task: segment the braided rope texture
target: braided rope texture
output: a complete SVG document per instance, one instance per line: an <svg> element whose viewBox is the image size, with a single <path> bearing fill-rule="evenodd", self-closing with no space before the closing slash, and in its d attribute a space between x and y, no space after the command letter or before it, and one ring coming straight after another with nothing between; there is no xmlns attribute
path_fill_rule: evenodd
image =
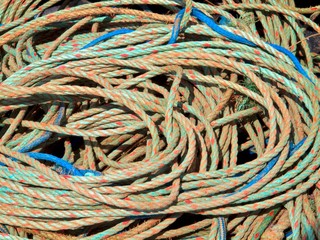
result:
<svg viewBox="0 0 320 240"><path fill-rule="evenodd" d="M320 105L320 85L319 24L320 6L297 8L293 0L224 0L220 2L181 0L113 0L96 2L83 0L23 0L19 1L1 0L0 5L0 228L0 239L91 239L219 239L263 239L320 239Z"/></svg>

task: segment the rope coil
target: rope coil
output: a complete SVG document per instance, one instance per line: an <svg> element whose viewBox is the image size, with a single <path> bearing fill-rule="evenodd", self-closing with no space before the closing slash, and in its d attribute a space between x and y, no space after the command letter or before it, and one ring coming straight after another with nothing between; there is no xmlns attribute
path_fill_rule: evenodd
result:
<svg viewBox="0 0 320 240"><path fill-rule="evenodd" d="M153 1L137 0L91 2L68 8L69 1L4 1L0 4L0 51L1 57L0 88L0 229L3 239L173 239L319 239L320 175L319 86L320 58L309 46L304 35L305 28L320 34L320 26L315 22L320 7L296 8L292 0L245 1L238 3L228 0L219 5L188 1L157 0ZM220 17L219 25L214 19Z"/></svg>

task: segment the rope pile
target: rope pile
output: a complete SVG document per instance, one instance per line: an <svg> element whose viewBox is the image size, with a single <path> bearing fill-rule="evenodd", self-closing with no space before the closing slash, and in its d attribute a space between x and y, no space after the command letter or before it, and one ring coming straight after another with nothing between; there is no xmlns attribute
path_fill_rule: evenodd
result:
<svg viewBox="0 0 320 240"><path fill-rule="evenodd" d="M17 1L3 0L0 6L0 52L1 56L0 91L0 223L1 239L240 239L320 239L320 172L319 89L320 59L317 45L308 44L312 40L316 43L320 28L318 24L320 7L296 8L293 0L247 0L241 1L225 0L219 4L207 2L160 0L110 0L93 3L85 1L52 0L48 1L30 0ZM305 31L312 32L306 39Z"/></svg>

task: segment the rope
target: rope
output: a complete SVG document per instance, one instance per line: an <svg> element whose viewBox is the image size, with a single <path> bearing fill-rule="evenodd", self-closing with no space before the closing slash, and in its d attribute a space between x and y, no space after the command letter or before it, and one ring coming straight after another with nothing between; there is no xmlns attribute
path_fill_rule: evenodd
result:
<svg viewBox="0 0 320 240"><path fill-rule="evenodd" d="M242 1L224 0L221 4L165 0L105 1L94 3L87 1L51 1L47 3L37 0L14 1L4 0L0 5L0 51L1 59L0 86L0 225L1 239L92 239L301 239L315 239L319 238L320 175L319 86L320 62L319 53L308 44L305 29L315 32L309 37L317 41L320 31L317 19L320 7L296 8L292 0Z"/></svg>

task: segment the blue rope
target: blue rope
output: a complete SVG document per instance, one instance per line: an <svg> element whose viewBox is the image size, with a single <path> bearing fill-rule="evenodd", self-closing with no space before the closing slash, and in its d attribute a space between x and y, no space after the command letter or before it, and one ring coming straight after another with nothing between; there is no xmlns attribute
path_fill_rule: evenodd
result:
<svg viewBox="0 0 320 240"><path fill-rule="evenodd" d="M52 134L52 132L45 132L45 134L39 138L30 143L19 150L20 153L24 153L30 157L35 158L33 159L48 161L54 163L59 166L62 167L62 173L65 174L70 174L76 176L96 176L103 175L99 172L90 170L84 170L75 168L74 166L67 161L50 154L32 152L28 152L41 144L49 139ZM54 125L60 125L62 119L64 114L64 107L60 107L57 118L54 121ZM5 164L1 163L0 162L0 166L5 166ZM18 160L13 158L13 162Z"/></svg>
<svg viewBox="0 0 320 240"><path fill-rule="evenodd" d="M113 37L114 36L124 34L130 33L134 31L134 30L123 28L125 29L119 29L108 33L103 35L96 39L90 42L80 49L81 50L83 50L93 46L103 41Z"/></svg>
<svg viewBox="0 0 320 240"><path fill-rule="evenodd" d="M33 149L49 139L52 134L52 132L46 131L42 136L35 140L18 150L18 152L23 153L27 152ZM54 120L53 124L56 125L60 125L61 119L62 121L64 111L64 107L61 107L59 110L57 118ZM1 163L0 162L0 166L5 166L5 164ZM13 161L18 161L15 159L13 159Z"/></svg>
<svg viewBox="0 0 320 240"><path fill-rule="evenodd" d="M57 165L62 167L64 172L65 173L70 174L76 176L99 176L103 175L99 172L91 170L84 170L75 168L74 166L65 160L57 157L50 154L41 153L29 152L30 153L26 153L29 157L36 158L34 159L48 161L56 164Z"/></svg>
<svg viewBox="0 0 320 240"><path fill-rule="evenodd" d="M295 66L298 71L312 83L314 82L309 78L309 77L305 70L303 68L299 61L292 52L281 46L275 44L269 43L267 43L271 46L280 52L281 52L286 55L291 59Z"/></svg>
<svg viewBox="0 0 320 240"><path fill-rule="evenodd" d="M29 156L29 157L34 158L38 160L42 160L47 161L54 163L55 163L63 168L68 171L73 173L75 175L81 175L80 171L73 166L73 165L66 161L50 154L41 153L29 152L25 154Z"/></svg>
<svg viewBox="0 0 320 240"><path fill-rule="evenodd" d="M51 137L52 133L53 132L47 131L41 137L37 139L25 146L18 151L22 153L27 152L33 149L46 141ZM60 125L62 119L64 114L64 107L61 107L59 110L58 115L53 124L56 125Z"/></svg>
<svg viewBox="0 0 320 240"><path fill-rule="evenodd" d="M177 13L177 14L175 18L174 24L172 30L172 34L170 39L168 43L168 44L172 44L176 42L177 39L179 34L181 21L184 14L184 9L183 9L181 10Z"/></svg>
<svg viewBox="0 0 320 240"><path fill-rule="evenodd" d="M234 195L234 194L244 190L250 187L258 182L271 170L278 160L280 156L278 155L270 161L268 163L265 168L260 171L254 178L241 188L235 192L227 195L228 196ZM289 154L288 158L289 158L302 146L306 139L305 137L304 139L300 141L297 145L290 144L289 149Z"/></svg>
<svg viewBox="0 0 320 240"><path fill-rule="evenodd" d="M55 163L56 167L59 166L62 168L61 174L67 175L80 176L100 176L103 174L101 172L85 169L87 170L79 169L75 168L74 166L67 161L50 154L42 153L31 152L27 152L26 155L37 160L49 161L50 162ZM3 163L0 163L0 166L7 166ZM12 160L16 162L17 160L18 159L12 158Z"/></svg>
<svg viewBox="0 0 320 240"><path fill-rule="evenodd" d="M258 46L257 45L243 37L237 35L222 28L217 24L216 24L214 20L203 13L198 9L194 8L193 7L191 14L191 15L195 17L209 26L212 30L229 39L234 41L254 47ZM295 66L298 71L311 82L313 83L312 81L301 65L298 59L288 50L287 49L275 44L269 43L267 43L275 49L281 52L289 57Z"/></svg>
<svg viewBox="0 0 320 240"><path fill-rule="evenodd" d="M293 149L294 151L295 146L291 141L289 144L289 155L290 157L293 153ZM249 149L249 153L250 155L255 154L257 153L253 151L255 150L254 149L256 148L252 147L250 148ZM299 147L302 145L306 138L302 139L296 146L300 146ZM238 173L233 176L234 177L239 177L243 175L243 173ZM269 141L269 139L266 139L265 142L267 145ZM273 163L269 164L271 165ZM272 162L273 160L270 161Z"/></svg>
<svg viewBox="0 0 320 240"><path fill-rule="evenodd" d="M244 44L252 47L256 47L256 44L241 36L235 34L224 29L217 24L216 24L214 20L206 15L197 8L192 8L191 15L195 17L199 20L203 22L211 28L212 30L225 37L236 42ZM298 71L311 82L313 83L306 72L303 68L299 61L290 51L283 47L272 43L266 43L269 45L273 47L273 48L289 57ZM180 26L181 20L185 9L180 10L176 16L174 26L172 30L172 35L169 44L174 43L177 39L180 30ZM220 24L227 24L228 22L225 17L221 17Z"/></svg>
<svg viewBox="0 0 320 240"><path fill-rule="evenodd" d="M270 172L270 171L279 159L279 155L270 161L269 161L265 168L260 171L254 178L245 185L238 190L233 193L228 194L225 196L231 196L244 190L252 186L261 180L266 174ZM289 156L287 157L290 157L302 146L306 139L305 137L304 139L300 141L297 145L290 144L289 149ZM223 224L220 224L221 218L223 217L220 217L218 218L219 222L219 229L220 235L219 240L226 240L226 235L224 234L226 231L226 226L223 227Z"/></svg>
<svg viewBox="0 0 320 240"><path fill-rule="evenodd" d="M214 20L203 13L199 10L195 8L193 8L191 14L191 15L195 17L199 20L203 22L207 25L214 31L223 36L231 40L248 45L253 47L257 45L253 43L245 38L232 33L224 29L217 24L216 24Z"/></svg>

